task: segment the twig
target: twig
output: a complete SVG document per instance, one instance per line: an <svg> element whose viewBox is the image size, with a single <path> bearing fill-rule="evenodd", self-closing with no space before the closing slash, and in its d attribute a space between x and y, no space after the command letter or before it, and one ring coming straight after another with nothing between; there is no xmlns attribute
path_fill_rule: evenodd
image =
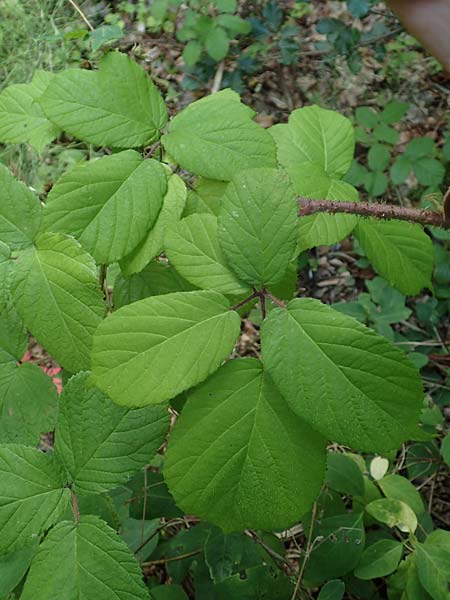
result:
<svg viewBox="0 0 450 600"><path fill-rule="evenodd" d="M264 549L267 553L278 565L278 566L283 565L288 569L290 575L294 575L294 569L290 561L276 552L257 535L255 531L249 530L245 530L244 534L252 539Z"/></svg>
<svg viewBox="0 0 450 600"><path fill-rule="evenodd" d="M211 89L211 94L217 93L220 89L223 77L224 69L224 61L220 62L216 71L215 75Z"/></svg>
<svg viewBox="0 0 450 600"><path fill-rule="evenodd" d="M265 297L267 298L277 305L282 308L286 308L286 303L280 300L274 296L266 290L264 292Z"/></svg>
<svg viewBox="0 0 450 600"><path fill-rule="evenodd" d="M249 296L240 302L230 308L230 310L236 311L244 306L254 299L258 298L260 296L259 292L255 291Z"/></svg>
<svg viewBox="0 0 450 600"><path fill-rule="evenodd" d="M84 13L75 1L76 0L68 0L68 1L72 6L79 14L82 19L90 30L94 32L94 28Z"/></svg>
<svg viewBox="0 0 450 600"><path fill-rule="evenodd" d="M416 223L423 225L429 225L446 229L450 229L450 220L444 215L434 211L402 207L377 203L353 202L339 201L317 200L300 197L298 198L299 216L305 216L317 213L317 212L355 214L364 217L369 217L386 220L398 220Z"/></svg>
<svg viewBox="0 0 450 600"><path fill-rule="evenodd" d="M140 567L147 567L160 564L166 564L166 563L185 559L202 553L202 548L194 551L176 556L174 557L170 557L142 563Z"/></svg>
<svg viewBox="0 0 450 600"><path fill-rule="evenodd" d="M174 518L165 523L161 525L138 546L134 552L136 555L144 547L158 534L164 529L173 525L179 524L183 524L185 523L184 519L180 518Z"/></svg>
<svg viewBox="0 0 450 600"><path fill-rule="evenodd" d="M80 515L78 503L76 495L72 488L70 488L71 500L74 516L74 520L76 525L79 521Z"/></svg>
<svg viewBox="0 0 450 600"><path fill-rule="evenodd" d="M313 531L317 514L317 502L315 502L313 506L309 531L307 541L304 558L300 569L296 584L292 595L290 600L295 600L298 590L299 590L304 573L307 561L308 561L311 550L312 542Z"/></svg>

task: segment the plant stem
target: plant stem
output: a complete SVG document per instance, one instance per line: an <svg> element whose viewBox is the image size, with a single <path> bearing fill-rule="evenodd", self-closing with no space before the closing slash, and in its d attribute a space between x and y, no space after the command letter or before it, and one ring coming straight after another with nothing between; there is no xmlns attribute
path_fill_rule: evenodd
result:
<svg viewBox="0 0 450 600"><path fill-rule="evenodd" d="M290 575L294 574L294 569L291 563L287 559L276 552L257 535L255 531L249 530L245 530L245 534L252 539L263 548L279 567L282 565L286 566L287 570L288 570Z"/></svg>
<svg viewBox="0 0 450 600"><path fill-rule="evenodd" d="M70 488L71 500L74 516L74 520L76 525L79 521L80 515L77 498L75 493L72 488Z"/></svg>
<svg viewBox="0 0 450 600"><path fill-rule="evenodd" d="M260 297L260 293L256 291L249 296L240 302L230 308L230 310L234 310L235 311L241 308L251 301L252 300L258 297Z"/></svg>
<svg viewBox="0 0 450 600"><path fill-rule="evenodd" d="M304 557L299 573L295 587L292 595L291 600L295 600L296 596L301 584L307 562L311 551L313 531L317 514L317 502L315 502L313 506L309 531L307 541Z"/></svg>
<svg viewBox="0 0 450 600"><path fill-rule="evenodd" d="M266 290L264 292L265 299L266 298L270 300L277 305L282 308L286 308L286 303L280 300L274 296Z"/></svg>
<svg viewBox="0 0 450 600"><path fill-rule="evenodd" d="M194 551L183 554L173 557L166 558L142 563L140 567L147 567L160 564L164 564L168 562L171 562L185 559L202 553L202 548Z"/></svg>
<svg viewBox="0 0 450 600"><path fill-rule="evenodd" d="M446 229L450 229L450 216L429 210L408 208L378 203L352 202L339 201L317 200L300 197L298 198L299 216L306 216L320 212L324 212L334 214L338 213L355 214L364 217L369 217L386 220L398 220L411 222L420 224L424 226L429 225Z"/></svg>
<svg viewBox="0 0 450 600"><path fill-rule="evenodd" d="M78 5L74 0L68 0L69 2L72 6L79 14L82 19L90 30L93 32L94 28L84 13Z"/></svg>

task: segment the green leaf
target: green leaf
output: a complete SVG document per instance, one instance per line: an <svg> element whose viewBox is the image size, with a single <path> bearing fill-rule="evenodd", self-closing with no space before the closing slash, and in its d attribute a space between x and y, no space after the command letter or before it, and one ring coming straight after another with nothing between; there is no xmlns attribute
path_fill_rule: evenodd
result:
<svg viewBox="0 0 450 600"><path fill-rule="evenodd" d="M431 280L434 263L434 254L431 240L419 225L397 221L381 221L374 219L360 219L355 234L365 253L379 274L393 286L405 295L416 295L425 287L432 289L432 284Z"/></svg>
<svg viewBox="0 0 450 600"><path fill-rule="evenodd" d="M219 241L228 263L239 278L251 285L273 285L282 279L294 254L297 228L297 205L295 191L284 172L273 169L260 169L248 170L235 176L226 188L219 216Z"/></svg>
<svg viewBox="0 0 450 600"><path fill-rule="evenodd" d="M376 171L374 172L369 172L365 179L364 186L369 195L374 197L383 195L388 187L388 179L385 173Z"/></svg>
<svg viewBox="0 0 450 600"><path fill-rule="evenodd" d="M119 404L137 407L166 401L203 380L220 366L222 362L231 352L240 330L240 320L237 313L229 310L229 303L221 294L211 291L193 291L148 298L119 309L100 324L95 334L92 356L93 383Z"/></svg>
<svg viewBox="0 0 450 600"><path fill-rule="evenodd" d="M127 518L122 522L120 529L120 536L125 540L131 551L135 554L139 561L145 561L154 551L158 545L159 537L157 532L161 522L160 519L154 519L150 521L143 520L141 515L139 519ZM148 543L144 543L147 539Z"/></svg>
<svg viewBox="0 0 450 600"><path fill-rule="evenodd" d="M21 360L26 350L28 342L28 335L23 323L18 314L11 300L8 299L5 304L0 304L0 364L8 363L15 363Z"/></svg>
<svg viewBox="0 0 450 600"><path fill-rule="evenodd" d="M364 550L359 563L354 572L355 576L364 580L368 580L389 575L396 570L403 554L403 546L399 541L383 539L376 542Z"/></svg>
<svg viewBox="0 0 450 600"><path fill-rule="evenodd" d="M157 219L167 188L167 178L165 169L157 160L143 160L139 153L129 150L84 163L78 164L59 179L48 195L45 209L43 213L43 223L46 230L56 233L72 234L99 264L109 264L118 260L133 251L149 232Z"/></svg>
<svg viewBox="0 0 450 600"><path fill-rule="evenodd" d="M425 157L413 163L413 170L419 183L426 186L438 186L443 182L446 171L444 165L440 163L437 159L429 157Z"/></svg>
<svg viewBox="0 0 450 600"><path fill-rule="evenodd" d="M361 450L379 452L398 447L416 431L423 399L422 385L419 373L400 350L352 318L342 314L314 299L295 299L288 303L288 310L278 308L271 311L261 329L263 359L265 366L293 410L329 439Z"/></svg>
<svg viewBox="0 0 450 600"><path fill-rule="evenodd" d="M373 132L374 136L377 141L384 142L394 145L398 143L400 137L398 131L384 123L379 123L381 124L376 125Z"/></svg>
<svg viewBox="0 0 450 600"><path fill-rule="evenodd" d="M396 159L391 167L390 172L391 177L392 181L395 185L399 185L405 182L410 173L412 169L412 164L409 158L405 155L399 155Z"/></svg>
<svg viewBox="0 0 450 600"><path fill-rule="evenodd" d="M1 575L0 582L0 598L9 598L9 594L18 586L25 575L30 565L32 559L38 547L38 539L36 538L32 544L16 550L7 554L0 555L0 571Z"/></svg>
<svg viewBox="0 0 450 600"><path fill-rule="evenodd" d="M227 532L250 528L271 530L289 527L309 510L321 487L325 468L325 440L291 412L271 380L264 372L259 362L254 359L239 359L227 363L210 379L191 394L178 419L171 436L164 469L164 476L177 504L188 514L195 514L219 526Z"/></svg>
<svg viewBox="0 0 450 600"><path fill-rule="evenodd" d="M11 173L4 165L0 164L0 240L5 243L13 249L19 249L30 245L35 238L39 230L41 217L41 209L39 200L23 183L16 180Z"/></svg>
<svg viewBox="0 0 450 600"><path fill-rule="evenodd" d="M184 49L182 54L184 62L187 66L191 66L195 65L198 61L201 55L202 47L200 43L195 40L191 40L186 45Z"/></svg>
<svg viewBox="0 0 450 600"><path fill-rule="evenodd" d="M142 147L153 142L159 138L159 132L164 126L167 120L167 111L159 92L142 68L128 58L125 54L110 52L100 60L99 72L79 69L68 69L61 72L54 77L39 100L41 106L48 119L68 133L84 141L100 146L112 146L122 148Z"/></svg>
<svg viewBox="0 0 450 600"><path fill-rule="evenodd" d="M52 431L55 425L57 413L57 392L52 380L36 365L25 363L19 367L12 365L0 365L0 439L2 443L18 443L35 446L39 444L41 433Z"/></svg>
<svg viewBox="0 0 450 600"><path fill-rule="evenodd" d="M210 29L205 41L206 47L207 52L211 58L218 62L225 58L228 53L229 47L229 38L226 32L221 26L215 26Z"/></svg>
<svg viewBox="0 0 450 600"><path fill-rule="evenodd" d="M305 569L305 578L309 581L320 583L324 581L342 576L352 571L359 561L364 548L365 536L362 514L342 514L318 520L313 530L313 539L321 540L313 548Z"/></svg>
<svg viewBox="0 0 450 600"><path fill-rule="evenodd" d="M435 145L435 143L433 139L429 137L419 137L410 141L405 151L405 156L407 156L414 161L418 159L426 156L433 153Z"/></svg>
<svg viewBox="0 0 450 600"><path fill-rule="evenodd" d="M70 481L74 483L74 491L86 494L101 493L114 488L127 481L131 475L143 467L156 452L163 441L169 425L169 414L165 405L151 406L133 410L116 405L100 391L94 388L87 389L88 373L78 373L65 385L61 396L58 420L55 436L55 452L60 461L66 468Z"/></svg>
<svg viewBox="0 0 450 600"><path fill-rule="evenodd" d="M70 500L70 490L64 486L66 481L63 469L51 454L47 454L32 448L12 444L0 446L0 553L11 552L17 548L29 545L34 542L40 533L55 523L64 512Z"/></svg>
<svg viewBox="0 0 450 600"><path fill-rule="evenodd" d="M142 580L142 576L138 563L124 542L117 536L116 532L95 516L82 516L77 524L67 521L61 522L50 531L34 558L21 596L21 600L48 600L54 598L60 600L72 600L77 596L81 598L95 598L99 600L111 600L148 599L148 592Z"/></svg>
<svg viewBox="0 0 450 600"><path fill-rule="evenodd" d="M151 600L188 600L188 598L182 587L178 585L169 584L152 587L150 590L150 594Z"/></svg>
<svg viewBox="0 0 450 600"><path fill-rule="evenodd" d="M254 167L276 167L276 151L274 142L268 132L251 119L255 115L251 109L241 103L238 94L227 89L192 103L175 117L169 124L169 133L162 137L162 142L166 150L175 161L183 168L206 178L229 181L237 172Z"/></svg>
<svg viewBox="0 0 450 600"><path fill-rule="evenodd" d="M224 294L233 295L239 295L249 291L249 286L239 280L228 266L226 258L219 244L217 218L212 215L204 214L193 214L168 228L166 238L166 254L178 273L194 286L205 289L213 289Z"/></svg>
<svg viewBox="0 0 450 600"><path fill-rule="evenodd" d="M441 453L445 463L450 469L450 434L447 434L443 440L441 446Z"/></svg>
<svg viewBox="0 0 450 600"><path fill-rule="evenodd" d="M190 284L177 273L173 267L163 262L157 261L153 261L139 273L126 277L121 274L118 275L114 283L114 308L116 309L151 296L163 295L179 291L190 291L195 288Z"/></svg>
<svg viewBox="0 0 450 600"><path fill-rule="evenodd" d="M333 245L350 235L357 223L357 216L348 214L340 214L334 215L323 213L319 213L312 215L299 217L297 253L321 245ZM355 202L359 200L359 195L357 191L352 185L340 180L319 177L310 181L311 187L302 186L303 192L308 198L335 201L346 201Z"/></svg>
<svg viewBox="0 0 450 600"><path fill-rule="evenodd" d="M409 104L395 100L392 100L386 104L379 117L383 123L392 124L400 121L405 115L409 108Z"/></svg>
<svg viewBox="0 0 450 600"><path fill-rule="evenodd" d="M325 481L330 488L338 492L355 496L363 496L365 491L364 480L361 472L354 460L344 454L340 454L333 452L328 452L327 459L327 469Z"/></svg>
<svg viewBox="0 0 450 600"><path fill-rule="evenodd" d="M340 600L344 597L345 589L345 584L340 580L336 579L329 581L322 587L318 596L318 600Z"/></svg>
<svg viewBox="0 0 450 600"><path fill-rule="evenodd" d="M379 116L372 108L365 106L367 107L358 107L355 112L355 117L358 124L365 128L372 129L376 126L379 121Z"/></svg>
<svg viewBox="0 0 450 600"><path fill-rule="evenodd" d="M193 190L190 190L183 215L185 217L197 213L204 213L218 216L223 196L228 182L224 182L202 178L198 178Z"/></svg>
<svg viewBox="0 0 450 600"><path fill-rule="evenodd" d="M320 169L323 175L327 175L334 179L340 179L350 168L354 152L354 133L350 120L336 112L324 109L314 105L293 111L290 115L288 124L276 125L269 130L276 141L278 158L279 162L287 171L293 182L297 192L303 194L302 187L304 178L317 176ZM311 166L315 167L316 172L306 170Z"/></svg>
<svg viewBox="0 0 450 600"><path fill-rule="evenodd" d="M163 517L169 519L183 516L183 514L176 505L169 491L161 473L153 472L148 470L144 473L142 470L127 484L127 488L131 489L133 493L129 511L130 516L136 519L140 519L144 518L149 520Z"/></svg>
<svg viewBox="0 0 450 600"><path fill-rule="evenodd" d="M213 528L208 537L205 546L205 560L210 572L211 577L215 582L219 582L232 576L241 561L243 549L243 533L238 533L224 534L220 528Z"/></svg>
<svg viewBox="0 0 450 600"><path fill-rule="evenodd" d="M388 147L382 144L374 144L370 149L368 153L368 164L370 168L374 171L384 171L388 167L390 159L390 151Z"/></svg>
<svg viewBox="0 0 450 600"><path fill-rule="evenodd" d="M386 498L371 501L365 508L368 513L376 519L381 522L392 528L397 527L403 532L414 533L418 524L416 515L410 507L405 503L399 500L394 500Z"/></svg>
<svg viewBox="0 0 450 600"><path fill-rule="evenodd" d="M214 0L213 2L219 11L227 13L231 13L236 12L237 8L237 0Z"/></svg>
<svg viewBox="0 0 450 600"><path fill-rule="evenodd" d="M412 483L406 478L396 474L391 474L384 477L378 481L378 484L385 496L390 499L400 500L407 504L415 512L417 516L421 515L425 510L424 503L420 494Z"/></svg>
<svg viewBox="0 0 450 600"><path fill-rule="evenodd" d="M120 261L120 264L123 274L128 276L141 271L149 264L151 260L162 252L165 247L166 232L168 227L180 219L184 209L187 194L186 187L182 179L177 175L171 175L168 181L167 188L167 192L164 197L161 209L153 227L141 242L130 254Z"/></svg>
<svg viewBox="0 0 450 600"><path fill-rule="evenodd" d="M89 368L92 336L104 314L104 309L101 292L98 284L95 263L89 255L85 253L74 239L61 234L47 234L38 237L36 245L23 251L16 260L13 287L13 298L18 312L30 331L52 356L70 372L76 372L84 368Z"/></svg>
<svg viewBox="0 0 450 600"><path fill-rule="evenodd" d="M434 600L448 600L449 594L448 582L450 582L450 551L442 547L425 544L416 544L417 568L420 582Z"/></svg>
<svg viewBox="0 0 450 600"><path fill-rule="evenodd" d="M60 131L58 127L47 119L42 109L36 101L42 94L54 76L51 72L36 70L32 82L28 84L17 84L9 86L0 94L0 141L4 143L17 143L28 142L39 152L58 135Z"/></svg>
<svg viewBox="0 0 450 600"><path fill-rule="evenodd" d="M89 35L91 42L93 52L96 52L99 48L105 44L122 39L124 35L123 30L117 25L103 25L91 31Z"/></svg>
<svg viewBox="0 0 450 600"><path fill-rule="evenodd" d="M217 16L216 19L217 24L227 29L233 34L247 34L251 31L252 27L250 22L236 15L223 14Z"/></svg>

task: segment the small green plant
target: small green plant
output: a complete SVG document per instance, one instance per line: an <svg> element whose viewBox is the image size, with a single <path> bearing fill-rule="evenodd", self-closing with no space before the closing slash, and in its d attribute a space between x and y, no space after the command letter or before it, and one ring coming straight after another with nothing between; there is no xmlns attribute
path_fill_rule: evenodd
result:
<svg viewBox="0 0 450 600"><path fill-rule="evenodd" d="M0 390L0 566L8 575L0 579L1 595L20 594L22 600L72 599L185 598L181 585L189 573L197 598L294 598L298 591L322 588L321 596L358 595L358 585L401 569L388 586L401 592L411 585L435 598L445 597L450 565L449 533L433 529L419 494L406 478L387 472L398 448L409 440L432 445L436 430L420 423L424 401L420 372L400 348L347 315L313 298L276 297L301 250L336 243L352 233L378 273L403 294L413 295L432 286L434 259L431 240L420 225L398 220L382 221L343 214L318 213L298 218L298 195L322 199L358 201L357 190L343 180L354 158L354 130L348 118L316 106L294 110L288 122L265 130L253 120L254 113L229 89L192 103L169 122L163 97L144 71L123 54L110 52L101 59L98 70L69 69L57 74L39 73L27 87L6 89L7 102L0 111L0 139L30 140L41 149L62 133L106 150L103 156L77 164L61 175L42 204L35 193L0 166L0 209ZM64 368L65 385L59 400L46 374L21 362L29 331ZM230 358L241 331L241 317L257 305L261 313L259 358ZM301 522L306 535L298 569L286 559L278 534ZM176 168L200 178L187 206L187 187ZM46 454L37 448L42 433L54 431L54 448ZM172 585L158 586L156 566L165 565ZM368 460L341 450L342 446L370 454ZM118 273L113 286L108 285L108 273Z"/></svg>
<svg viewBox="0 0 450 600"><path fill-rule="evenodd" d="M402 153L396 155L396 147L399 142L400 134L392 125L399 122L408 110L408 104L394 100L387 104L380 113L369 107L360 107L356 109L355 116L357 125L355 131L357 141L364 147L368 148L367 165L355 160L346 178L352 185L363 186L369 196L376 197L385 194L390 185L402 185L412 173L416 177L417 184L426 187L426 194L438 190L444 181L446 170L441 161L437 159L439 153L434 140L428 137L419 137L410 141Z"/></svg>

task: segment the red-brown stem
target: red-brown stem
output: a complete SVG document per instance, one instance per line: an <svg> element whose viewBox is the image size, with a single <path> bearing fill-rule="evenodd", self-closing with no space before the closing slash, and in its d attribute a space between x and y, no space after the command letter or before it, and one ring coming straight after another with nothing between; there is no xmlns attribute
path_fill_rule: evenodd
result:
<svg viewBox="0 0 450 600"><path fill-rule="evenodd" d="M407 221L424 225L429 225L446 229L450 229L450 215L446 215L433 211L422 209L415 209L377 203L353 202L320 200L316 200L300 197L298 198L299 216L306 216L320 212L324 212L334 214L338 213L353 214L380 219L389 220L393 219L398 220Z"/></svg>

